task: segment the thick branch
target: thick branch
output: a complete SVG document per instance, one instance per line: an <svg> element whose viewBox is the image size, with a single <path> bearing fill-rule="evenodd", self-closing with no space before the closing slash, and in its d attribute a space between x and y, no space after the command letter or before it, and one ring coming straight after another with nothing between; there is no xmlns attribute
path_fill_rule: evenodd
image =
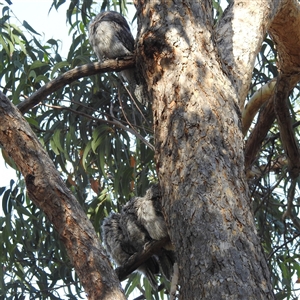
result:
<svg viewBox="0 0 300 300"><path fill-rule="evenodd" d="M88 295L89 299L125 299L124 295L120 287L120 283L107 258L94 229L81 207L75 198L67 188L46 152L41 145L28 124L17 109L13 106L3 93L0 93L0 143L2 146L12 158L25 178L27 190L30 198L33 202L43 210L56 229L67 250L69 257L72 262L79 277Z"/></svg>
<svg viewBox="0 0 300 300"><path fill-rule="evenodd" d="M245 145L245 167L247 171L250 168L254 161L259 150L260 150L262 143L271 127L275 119L275 116L273 100L274 94L268 101L265 106L260 113L258 120Z"/></svg>
<svg viewBox="0 0 300 300"><path fill-rule="evenodd" d="M108 60L102 63L98 62L96 63L92 63L80 66L65 73L49 82L43 86L38 90L32 94L29 98L20 103L18 106L19 109L23 114L36 105L40 102L44 100L47 96L70 83L80 78L102 73L115 71L119 71L130 68L134 67L134 60L132 56L128 56L122 60Z"/></svg>
<svg viewBox="0 0 300 300"><path fill-rule="evenodd" d="M300 169L300 153L294 132L292 124L289 110L288 105L288 100L290 89L289 85L291 81L290 76L284 76L280 74L277 83L276 97L274 99L274 106L276 115L278 122L280 133L281 140L286 154L288 159L288 166L289 172L291 177L294 178L298 177Z"/></svg>
<svg viewBox="0 0 300 300"><path fill-rule="evenodd" d="M261 147L261 145L272 125L275 119L274 103L278 103L282 102L282 92L279 92L283 89L286 89L289 93L294 87L299 80L299 76L297 75L287 77L279 76L277 78L275 94L270 98L261 112L257 122L246 143L245 148L245 166L247 171L250 167L254 161L257 154ZM283 118L283 123L281 127L285 127L285 122ZM292 130L292 125L290 125L290 130ZM297 165L293 159L295 166ZM283 130L288 130L285 128L283 128ZM278 108L279 110L282 108Z"/></svg>
<svg viewBox="0 0 300 300"><path fill-rule="evenodd" d="M273 95L276 82L276 78L270 81L263 86L257 91L253 94L251 98L246 105L242 112L242 131L245 136L256 114L263 104Z"/></svg>
<svg viewBox="0 0 300 300"><path fill-rule="evenodd" d="M300 51L299 53L300 45L300 8L298 0L289 0L285 2L281 9L272 22L270 27L269 32L275 42L278 55L278 67L283 74L287 74L296 73L300 72Z"/></svg>
<svg viewBox="0 0 300 300"><path fill-rule="evenodd" d="M228 70L229 76L236 89L239 101L240 108L243 108L245 99L248 92L249 86L251 81L253 68L256 56L261 46L263 40L272 20L278 11L284 1L277 0L259 1L248 1L240 0L238 1L232 1L219 23L216 34L219 53Z"/></svg>

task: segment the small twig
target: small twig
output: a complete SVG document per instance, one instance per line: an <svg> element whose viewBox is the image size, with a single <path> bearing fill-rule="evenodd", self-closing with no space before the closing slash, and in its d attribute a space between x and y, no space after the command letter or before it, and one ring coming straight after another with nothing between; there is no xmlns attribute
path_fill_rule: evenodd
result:
<svg viewBox="0 0 300 300"><path fill-rule="evenodd" d="M132 95L126 86L123 84L123 86L127 92L130 98L139 112L140 114L147 123L149 127L149 125L148 121L140 109Z"/></svg>
<svg viewBox="0 0 300 300"><path fill-rule="evenodd" d="M268 190L267 194L264 195L261 200L259 205L258 206L255 210L254 213L254 215L260 210L263 205L265 201L272 193L278 186L281 182L283 178L284 178L286 174L282 174L272 187Z"/></svg>
<svg viewBox="0 0 300 300"><path fill-rule="evenodd" d="M137 135L140 135L136 130L129 120L128 119L124 110L123 107L120 95L118 93L118 98L120 105L120 107L122 111L124 117L127 123ZM155 150L153 146L153 150L152 148L153 152ZM131 98L131 95L130 96ZM136 106L136 103L135 104Z"/></svg>
<svg viewBox="0 0 300 300"><path fill-rule="evenodd" d="M83 116L90 119L98 122L98 121L102 123L111 124L120 127L125 130L129 129L130 128L126 128L124 125L114 121L101 119L97 118L85 113L78 111L75 110L69 107L54 105L46 104L42 104L45 106L51 108L62 110L67 110L75 114Z"/></svg>
<svg viewBox="0 0 300 300"><path fill-rule="evenodd" d="M140 134L133 128L127 128L127 131L131 133L137 137L138 138L152 150L155 151L155 150L154 146L150 143ZM114 118L112 103L110 107L110 112L111 116L116 120L114 121L118 123L120 121L117 121L115 117ZM123 111L122 106L121 107L122 111L125 118L128 124L131 126L131 124L126 117Z"/></svg>
<svg viewBox="0 0 300 300"><path fill-rule="evenodd" d="M68 107L58 106L51 105L47 104L43 104L48 107L62 110L63 109L68 110L78 115L84 116L95 121L105 123L114 125L124 130L129 132L135 136L148 146L148 147L154 151L155 150L153 145L146 140L146 139L133 129L129 128L124 125L114 117L114 121L109 120L105 120L93 117L92 116L82 112L80 112Z"/></svg>
<svg viewBox="0 0 300 300"><path fill-rule="evenodd" d="M290 239L281 245L277 247L268 255L267 260L268 260L279 250L285 246L289 243L292 242L292 241L300 236L300 233L299 233L295 235L294 234L293 238Z"/></svg>

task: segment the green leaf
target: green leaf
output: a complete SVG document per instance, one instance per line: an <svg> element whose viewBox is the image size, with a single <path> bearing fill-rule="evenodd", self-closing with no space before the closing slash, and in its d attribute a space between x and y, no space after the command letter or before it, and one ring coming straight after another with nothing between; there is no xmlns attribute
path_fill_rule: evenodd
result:
<svg viewBox="0 0 300 300"><path fill-rule="evenodd" d="M34 61L30 66L30 70L32 70L40 67L47 66L48 66L48 64L44 62L40 61Z"/></svg>
<svg viewBox="0 0 300 300"><path fill-rule="evenodd" d="M125 289L126 297L128 298L129 296L137 286L139 283L140 285L140 279L141 275L138 273L134 273L132 274L131 274L125 287Z"/></svg>
<svg viewBox="0 0 300 300"><path fill-rule="evenodd" d="M51 78L53 78L54 74L58 71L56 70L62 69L66 67L68 67L69 69L70 63L67 61L61 61L63 62L59 62L56 64L54 66L51 73Z"/></svg>
<svg viewBox="0 0 300 300"><path fill-rule="evenodd" d="M24 20L23 23L23 25L25 28L33 33L42 36L36 31Z"/></svg>
<svg viewBox="0 0 300 300"><path fill-rule="evenodd" d="M87 169L86 160L87 157L90 152L91 148L91 142L88 142L88 143L85 148L83 153L82 160L82 164L85 170Z"/></svg>
<svg viewBox="0 0 300 300"><path fill-rule="evenodd" d="M5 187L1 187L0 190L0 197L2 194L6 189Z"/></svg>
<svg viewBox="0 0 300 300"><path fill-rule="evenodd" d="M53 139L57 148L57 150L58 148L60 152L64 152L64 148L62 144L61 143L61 131L62 133L61 129L56 129L58 130L55 130L53 137Z"/></svg>
<svg viewBox="0 0 300 300"><path fill-rule="evenodd" d="M105 138L107 134L107 132L111 131L111 129L110 127L106 125L103 125L98 127L93 131L92 138L92 144L91 144L93 152L96 153L97 148Z"/></svg>
<svg viewBox="0 0 300 300"><path fill-rule="evenodd" d="M51 138L50 143L51 148L56 155L59 155L60 153L60 152L55 143L53 139L52 140Z"/></svg>
<svg viewBox="0 0 300 300"><path fill-rule="evenodd" d="M149 279L144 278L143 282L144 282L145 295L146 299L147 300L152 300L152 288L148 280Z"/></svg>
<svg viewBox="0 0 300 300"><path fill-rule="evenodd" d="M11 189L7 189L9 190L6 190L2 197L2 209L5 215L8 215L11 211L9 203L10 197Z"/></svg>

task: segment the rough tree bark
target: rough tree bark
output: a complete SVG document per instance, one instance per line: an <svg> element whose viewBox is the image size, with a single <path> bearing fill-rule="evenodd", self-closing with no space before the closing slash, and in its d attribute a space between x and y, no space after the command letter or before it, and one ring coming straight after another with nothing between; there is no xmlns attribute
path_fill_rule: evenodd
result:
<svg viewBox="0 0 300 300"><path fill-rule="evenodd" d="M287 89L284 94L287 96L288 92L292 90L299 81L300 77L299 69L300 67L300 55L298 50L300 46L300 33L299 29L300 21L300 8L298 0L286 0L276 4L278 8L270 10L270 19L271 23L268 31L276 45L278 60L277 64L280 75L274 90L275 94L271 96L265 107L263 109L253 131L247 141L245 149L246 164L246 168L250 167L254 160L260 147L275 119L274 101L277 108L277 116L279 121L281 137L287 134L282 132L287 129L291 138L292 135L290 125L285 128L280 125L282 122L281 110L286 110L286 104L289 100L285 97L282 97L283 86ZM293 137L288 140L283 138L282 140L289 162L289 170L292 177L296 177L299 172L299 158L298 161L293 156L300 151L295 147L295 138ZM290 122L290 117L286 118L285 125Z"/></svg>
<svg viewBox="0 0 300 300"><path fill-rule="evenodd" d="M274 299L268 268L256 233L244 171L243 137L241 130L239 107L243 106L250 80L255 57L272 18L279 7L277 1L234 1L228 9L220 23L218 41L216 42L211 11L210 1L178 1L140 1L138 10L139 20L139 38L137 51L138 65L142 71L153 100L156 157L157 169L164 196L164 212L168 222L171 239L175 247L178 260L180 295L180 299ZM246 36L251 32L251 38Z"/></svg>

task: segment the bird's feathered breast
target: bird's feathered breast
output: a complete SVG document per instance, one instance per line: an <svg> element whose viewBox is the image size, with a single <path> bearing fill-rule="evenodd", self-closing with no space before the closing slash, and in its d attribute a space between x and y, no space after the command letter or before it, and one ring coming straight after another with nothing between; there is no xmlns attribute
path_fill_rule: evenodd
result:
<svg viewBox="0 0 300 300"><path fill-rule="evenodd" d="M110 11L106 11L97 15L90 25L89 28L89 39L92 46L99 60L102 61L106 59L113 59L133 54L134 50L134 39L130 31L129 25L123 16L116 12Z"/></svg>

